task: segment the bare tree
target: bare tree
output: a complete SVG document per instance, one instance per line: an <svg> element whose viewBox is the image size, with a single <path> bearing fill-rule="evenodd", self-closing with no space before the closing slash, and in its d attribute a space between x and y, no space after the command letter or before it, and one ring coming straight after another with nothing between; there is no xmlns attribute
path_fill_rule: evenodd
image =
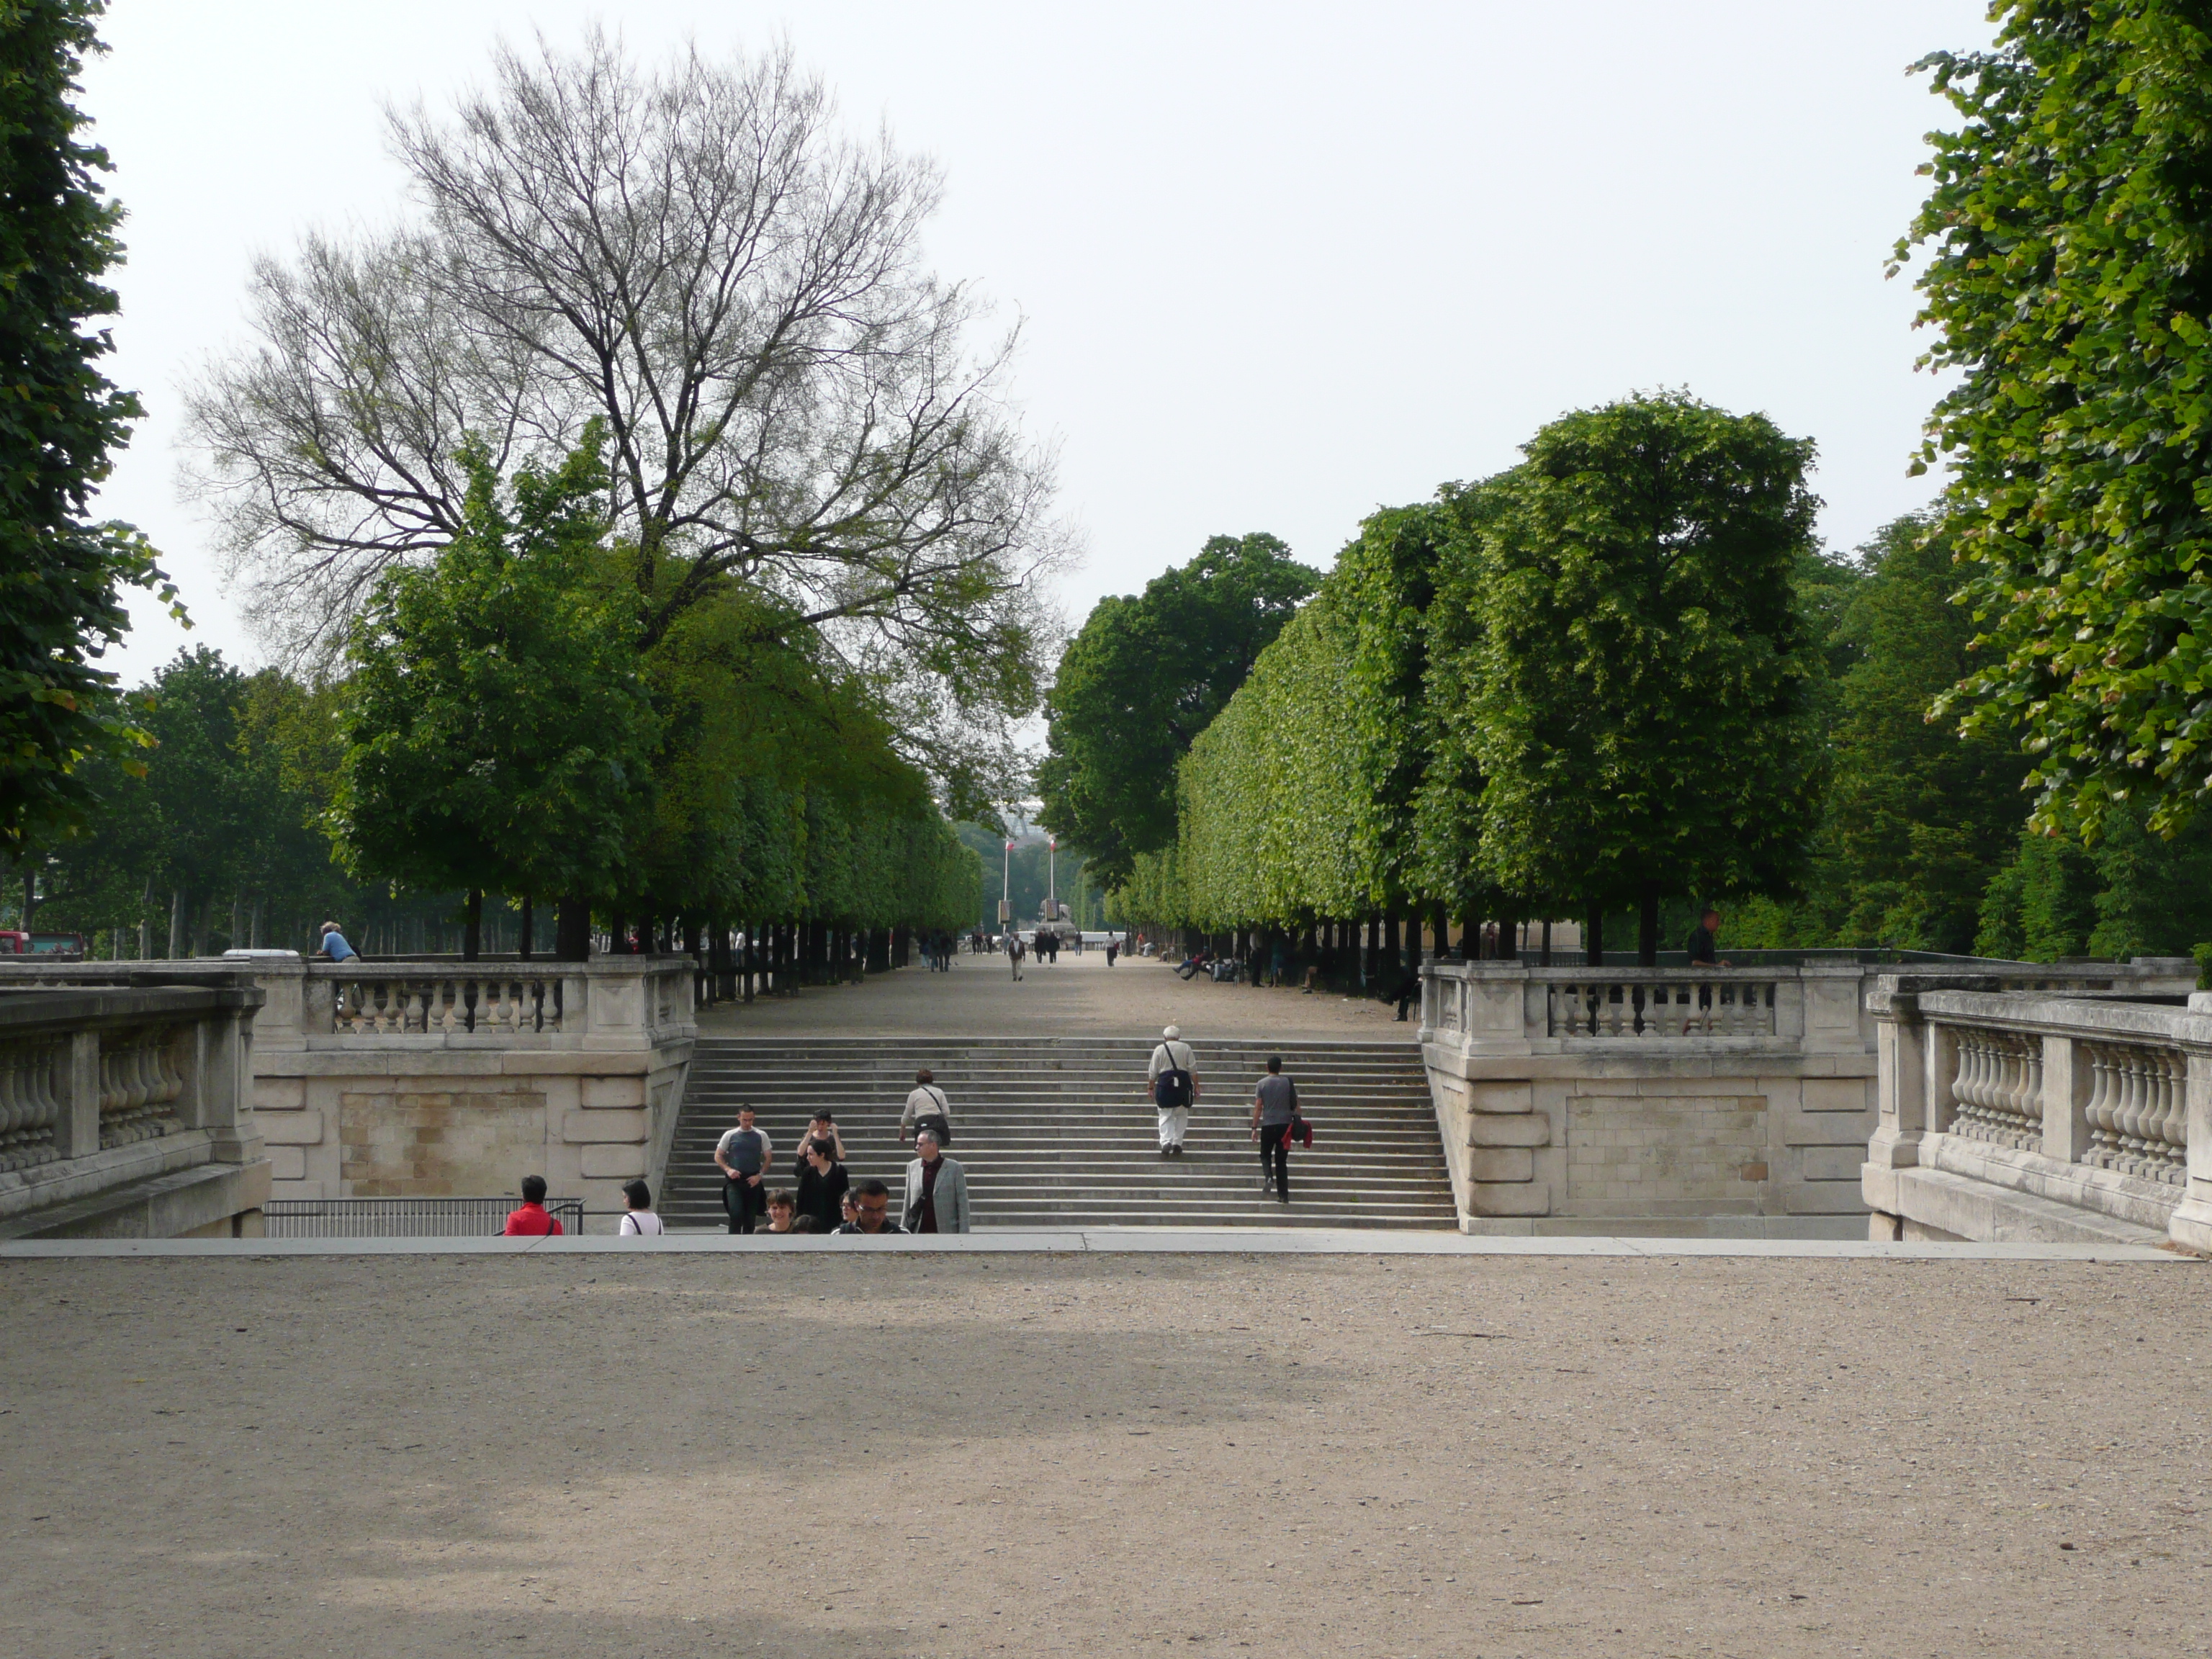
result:
<svg viewBox="0 0 2212 1659"><path fill-rule="evenodd" d="M774 597L781 626L816 629L862 669L888 645L908 701L943 710L942 728L1027 712L1048 629L1035 580L1061 548L1049 518L1051 459L1025 438L1002 392L1012 335L978 353L969 343L981 313L968 289L939 282L921 265L919 234L940 192L935 169L879 137L864 145L839 136L823 88L796 70L787 50L720 64L687 49L658 70L641 71L617 42L594 30L578 53L498 52L492 88L438 120L419 108L389 118L422 212L405 229L346 244L311 238L291 261L259 264L252 289L258 341L210 367L189 398L200 463L191 473L264 625L299 652L328 645L383 567L441 546L456 527L464 484L455 458L465 433L482 436L501 464L571 445L592 417L604 421L617 542L633 557L647 646L717 586L740 580Z"/></svg>

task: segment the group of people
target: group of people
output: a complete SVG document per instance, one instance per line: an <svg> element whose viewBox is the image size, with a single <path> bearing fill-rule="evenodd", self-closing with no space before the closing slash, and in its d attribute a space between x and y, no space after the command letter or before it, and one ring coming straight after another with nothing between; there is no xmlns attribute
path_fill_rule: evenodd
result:
<svg viewBox="0 0 2212 1659"><path fill-rule="evenodd" d="M949 931L939 930L923 933L920 941L921 951L929 971L951 971L960 941Z"/></svg>
<svg viewBox="0 0 2212 1659"><path fill-rule="evenodd" d="M853 1181L847 1169L847 1150L833 1112L825 1107L813 1113L799 1149L800 1166L794 1186L770 1188L776 1149L750 1103L739 1106L738 1125L720 1137L712 1156L723 1177L722 1194L730 1233L877 1235L965 1233L972 1231L973 1215L965 1168L946 1152L953 1139L950 1098L927 1067L918 1069L898 1122L899 1141L914 1146L896 1214L891 1188L879 1178ZM1249 1128L1261 1160L1262 1189L1290 1203L1289 1155L1293 1145L1312 1146L1313 1132L1301 1114L1296 1085L1278 1056L1270 1056L1253 1097ZM1182 1157L1186 1150L1192 1109L1201 1094L1197 1054L1176 1025L1169 1025L1151 1054L1146 1085L1156 1111L1160 1156ZM522 1201L506 1218L506 1236L558 1236L563 1224L545 1207L546 1182L534 1174L521 1182ZM626 1237L658 1235L665 1231L644 1181L629 1182L618 1232Z"/></svg>
<svg viewBox="0 0 2212 1659"><path fill-rule="evenodd" d="M972 1218L965 1170L945 1152L951 1139L950 1102L927 1067L918 1072L898 1127L902 1146L911 1137L916 1156L908 1164L901 1207L894 1218L889 1184L874 1177L854 1182L848 1172L846 1149L832 1112L825 1108L814 1114L799 1146L800 1169L794 1187L771 1189L767 1183L775 1165L775 1149L750 1103L739 1107L738 1124L719 1139L713 1158L723 1175L723 1198L731 1234L813 1232L842 1234L965 1233L972 1229Z"/></svg>
<svg viewBox="0 0 2212 1659"><path fill-rule="evenodd" d="M1262 1188L1285 1204L1290 1202L1289 1153L1293 1143L1312 1146L1312 1130L1301 1114L1294 1080L1283 1073L1280 1056L1270 1056L1255 1093L1249 1122L1249 1138L1260 1153ZM1148 1089L1157 1111L1159 1151L1162 1157L1181 1157L1185 1152L1191 1109L1200 1093L1195 1053L1176 1025L1169 1025L1153 1051L1148 1069Z"/></svg>

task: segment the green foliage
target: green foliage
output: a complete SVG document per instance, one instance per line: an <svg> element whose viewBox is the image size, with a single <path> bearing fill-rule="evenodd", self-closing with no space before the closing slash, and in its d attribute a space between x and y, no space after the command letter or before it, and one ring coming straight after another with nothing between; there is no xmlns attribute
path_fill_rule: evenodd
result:
<svg viewBox="0 0 2212 1659"><path fill-rule="evenodd" d="M95 176L110 169L105 150L81 141L88 120L71 101L83 55L98 50L99 0L11 0L0 6L0 846L15 856L48 846L82 823L95 784L86 768L103 757L133 769L145 738L117 700L114 676L95 664L129 628L118 589L131 585L155 591L182 617L144 539L126 525L85 521L87 502L141 410L135 397L112 386L98 365L113 346L106 332L84 325L116 311L115 295L100 279L120 258L119 206L107 199Z"/></svg>
<svg viewBox="0 0 2212 1659"><path fill-rule="evenodd" d="M2094 836L2124 801L2148 810L2149 827L2162 833L2183 823L2206 793L2212 716L2212 491L2206 483L2212 402L2212 46L2199 8L2157 0L1997 0L1998 38L1991 52L1931 55L1923 66L1963 119L1959 131L1936 135L1930 194L1897 255L1926 248L1922 320L1938 335L1925 362L1960 377L1937 404L1920 465L1951 464L1946 516L1968 571L1964 590L1988 641L1989 658L1946 706L1978 734L2026 736L2040 827L2078 827Z"/></svg>
<svg viewBox="0 0 2212 1659"><path fill-rule="evenodd" d="M341 729L347 746L331 821L344 856L355 872L422 887L458 887L521 895L611 896L621 890L632 823L646 806L654 717L636 660L635 619L597 581L603 525L599 482L604 472L595 432L554 473L518 471L507 501L484 445L467 442L459 458L471 479L459 532L428 562L389 568L349 635L349 686Z"/></svg>
<svg viewBox="0 0 2212 1659"><path fill-rule="evenodd" d="M1042 823L1085 851L1098 878L1111 886L1130 879L1137 856L1172 846L1177 833L1176 767L1317 581L1315 573L1290 558L1288 546L1269 534L1209 538L1198 558L1152 580L1141 595L1101 599L1065 654L1046 702L1048 753L1037 772Z"/></svg>
<svg viewBox="0 0 2212 1659"><path fill-rule="evenodd" d="M1424 692L1429 653L1425 624L1442 547L1457 524L1453 505L1447 501L1376 513L1344 550L1318 592L1261 655L1249 678L1194 744L1182 768L1179 890L1190 921L1207 927L1350 917L1404 906L1422 888L1414 803L1429 769L1434 725Z"/></svg>
<svg viewBox="0 0 2212 1659"><path fill-rule="evenodd" d="M2014 744L1928 718L1932 703L1971 672L1972 618L1948 599L1954 577L1949 540L1929 520L1908 516L1887 526L1861 553L1865 574L1844 603L1834 634L1854 659L1841 676L1831 739L1835 769L1814 872L1807 884L1832 904L1835 942L1960 952L1972 949L1983 895L1993 872L2011 856L2028 805L2021 790L2027 765Z"/></svg>
<svg viewBox="0 0 2212 1659"><path fill-rule="evenodd" d="M2014 857L1992 878L1985 896L1976 949L1982 954L2039 962L2084 957L2120 960L2138 955L2185 956L2212 934L2212 823L2196 823L2170 840L2148 830L2142 808L2108 816L2106 836L2088 849L2065 837L2022 831Z"/></svg>
<svg viewBox="0 0 2212 1659"><path fill-rule="evenodd" d="M1486 487L1496 497L1463 550L1453 590L1473 613L1472 661L1460 668L1468 755L1482 774L1477 860L1499 889L1571 902L1583 910L1628 906L1650 896L1787 890L1796 880L1817 807L1821 764L1809 701L1816 669L1791 579L1811 549L1814 502L1803 484L1812 445L1784 436L1762 416L1733 416L1680 395L1638 398L1555 421L1526 447L1527 462Z"/></svg>

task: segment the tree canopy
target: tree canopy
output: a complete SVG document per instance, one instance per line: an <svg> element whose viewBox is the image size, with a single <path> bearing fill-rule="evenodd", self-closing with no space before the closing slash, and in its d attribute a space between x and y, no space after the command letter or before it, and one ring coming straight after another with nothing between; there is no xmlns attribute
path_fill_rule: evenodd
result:
<svg viewBox="0 0 2212 1659"><path fill-rule="evenodd" d="M650 797L655 715L632 635L634 607L610 601L603 562L602 467L595 428L556 473L522 469L504 491L483 444L465 445L459 459L471 478L459 532L429 562L389 568L349 633L349 678L341 727L346 745L332 816L340 845L356 872L432 889L485 889L521 896L611 898L624 890L631 836Z"/></svg>
<svg viewBox="0 0 2212 1659"><path fill-rule="evenodd" d="M1962 119L1958 131L1933 135L1932 190L1897 253L1899 263L1923 251L1921 320L1937 337L1923 362L1959 378L1937 404L1918 465L1950 467L1943 511L1988 653L1947 708L1975 732L2025 739L2040 825L2097 831L2119 804L2135 802L2161 832L2182 823L2212 787L2212 495L2204 486L2212 425L2212 43L2199 8L2154 0L1997 0L1998 39L1990 52L1932 54L1923 64Z"/></svg>
<svg viewBox="0 0 2212 1659"><path fill-rule="evenodd" d="M1464 717L1470 757L1481 771L1478 865L1504 891L1571 899L1588 915L1638 905L1646 918L1642 954L1656 951L1656 902L1668 896L1784 890L1792 884L1816 811L1820 758L1808 707L1813 668L1790 577L1812 546L1814 503L1803 482L1812 445L1786 437L1762 416L1737 416L1674 395L1637 398L1555 421L1525 447L1526 463L1490 483L1498 509L1463 545L1464 570L1454 591L1478 620Z"/></svg>
<svg viewBox="0 0 2212 1659"><path fill-rule="evenodd" d="M1210 537L1195 559L1153 580L1140 595L1102 599L1064 653L1046 702L1048 754L1036 773L1042 822L1085 851L1093 874L1110 886L1129 879L1136 858L1172 845L1177 832L1176 766L1250 672L1255 663L1318 582L1318 574L1291 558L1288 546L1270 534Z"/></svg>
<svg viewBox="0 0 2212 1659"><path fill-rule="evenodd" d="M100 49L95 33L100 0L18 0L0 9L0 847L16 857L46 848L82 823L94 798L84 769L102 757L134 768L146 734L132 725L100 659L129 629L118 591L134 586L154 591L173 607L176 599L143 538L125 525L87 521L88 501L142 411L136 397L112 386L100 367L113 345L106 330L88 326L118 308L102 277L123 256L116 232L122 213L98 180L111 167L105 149L83 141L88 119L72 101L82 58Z"/></svg>
<svg viewBox="0 0 2212 1659"><path fill-rule="evenodd" d="M985 313L971 288L939 280L922 263L921 238L941 189L933 167L890 144L842 137L826 91L782 52L714 62L691 48L645 69L605 31L591 30L579 51L499 52L491 88L441 117L422 109L393 117L390 140L421 211L390 234L306 240L295 257L258 264L251 298L257 341L216 363L188 398L201 489L262 622L302 652L334 642L387 568L427 558L466 532L470 437L483 440L496 473L556 466L595 420L605 432L606 514L647 650L736 584L752 595L757 648L831 652L897 715L888 729L898 752L967 808L1014 793L1007 726L1035 708L1052 628L1034 581L1060 555L1048 456L1026 440L1004 396L1010 340L975 344Z"/></svg>

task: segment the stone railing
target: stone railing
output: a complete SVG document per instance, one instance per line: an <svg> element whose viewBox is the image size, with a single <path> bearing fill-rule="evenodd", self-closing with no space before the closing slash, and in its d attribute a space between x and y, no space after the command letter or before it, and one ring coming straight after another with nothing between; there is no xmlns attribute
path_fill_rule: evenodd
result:
<svg viewBox="0 0 2212 1659"><path fill-rule="evenodd" d="M264 998L242 975L212 984L0 989L0 1236L171 1236L184 1231L234 1231L258 1214L271 1176L252 1117L252 1021Z"/></svg>
<svg viewBox="0 0 2212 1659"><path fill-rule="evenodd" d="M1453 1182L1469 1231L1574 1231L1604 1226L1643 1231L1841 1237L1867 1226L1862 1169L1876 1123L1878 1024L1865 988L1897 965L1846 953L1744 959L1730 968L1541 966L1522 961L1431 963L1425 972L1420 1035ZM2035 1056L1995 1031L1964 1051L1959 1134L2010 1156L2036 1130L2022 1102L2036 1095ZM1944 982L1987 994L2034 988L2098 996L2185 994L2196 970L2187 961L2045 965L1948 959ZM2134 1059L2112 1061L2115 1126L2148 1109L2117 1103L2154 1096L2160 1080ZM2139 1132L2115 1127L2094 1155L2146 1164L2152 1140Z"/></svg>
<svg viewBox="0 0 2212 1659"><path fill-rule="evenodd" d="M295 1200L514 1193L523 1174L542 1173L557 1190L581 1194L593 1212L619 1212L621 1182L638 1176L659 1180L695 1042L696 968L688 957L617 956L580 963L507 957L467 963L449 958L328 963L281 951L167 963L0 963L0 984L125 986L149 981L217 984L246 974L266 1001L254 1026L253 1096L278 1198Z"/></svg>
<svg viewBox="0 0 2212 1659"><path fill-rule="evenodd" d="M2212 1247L2212 995L2118 993L2097 997L1966 988L1948 977L1883 975L1866 998L1880 1029L1879 1115L1862 1182L1879 1232L1891 1237L2100 1240L2165 1238L2200 1251Z"/></svg>

